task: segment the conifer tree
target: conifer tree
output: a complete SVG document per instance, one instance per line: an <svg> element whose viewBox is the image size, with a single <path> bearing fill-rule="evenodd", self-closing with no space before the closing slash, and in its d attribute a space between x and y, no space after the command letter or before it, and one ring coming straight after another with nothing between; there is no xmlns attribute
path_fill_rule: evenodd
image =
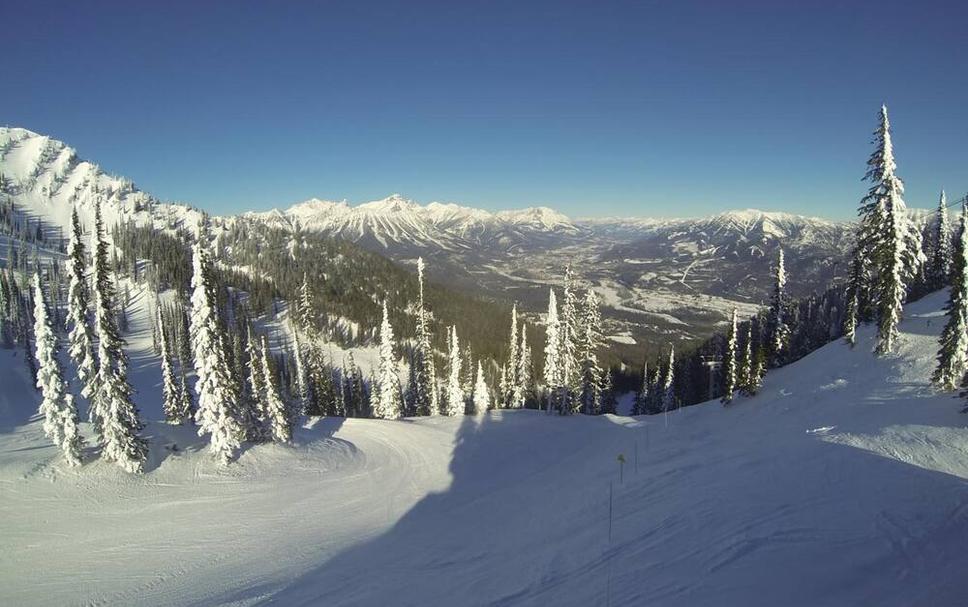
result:
<svg viewBox="0 0 968 607"><path fill-rule="evenodd" d="M515 303L512 308L510 335L508 344L509 352L508 359L506 365L507 370L506 385L502 387L503 391L501 398L504 407L516 408L521 406L521 403L516 402L515 395L520 395L521 393L518 381L518 334L517 307Z"/></svg>
<svg viewBox="0 0 968 607"><path fill-rule="evenodd" d="M730 327L727 336L727 341L723 364L724 372L724 391L721 401L725 406L731 402L737 386L737 309L733 309ZM781 265L782 263L782 253L781 255Z"/></svg>
<svg viewBox="0 0 968 607"><path fill-rule="evenodd" d="M160 352L162 377L163 409L166 421L171 424L183 424L191 417L191 404L187 399L187 394L182 390L182 386L177 383L173 369L167 335L163 327L160 307L157 312L157 321L160 328L158 336Z"/></svg>
<svg viewBox="0 0 968 607"><path fill-rule="evenodd" d="M675 352L674 345L671 345L667 369L662 387L661 402L661 407L663 411L667 411L675 407L676 403L674 384L675 362Z"/></svg>
<svg viewBox="0 0 968 607"><path fill-rule="evenodd" d="M432 335L424 293L424 273L425 267L422 257L418 259L418 281L419 295L417 317L417 326L414 362L416 366L414 374L414 404L415 414L420 416L435 415L439 413L440 407L437 383L435 358L432 343Z"/></svg>
<svg viewBox="0 0 968 607"><path fill-rule="evenodd" d="M952 263L952 254L951 231L948 217L946 195L942 189L940 196L935 229L934 246L932 253L931 268L931 276L932 284L936 289L948 284L950 278Z"/></svg>
<svg viewBox="0 0 968 607"><path fill-rule="evenodd" d="M37 386L41 390L42 401L38 410L44 416L43 428L45 433L62 452L67 462L73 467L81 464L84 442L78 430L78 417L73 398L67 389L58 358L58 343L49 318L46 300L41 284L40 274L34 274L34 315L35 355L38 363Z"/></svg>
<svg viewBox="0 0 968 607"><path fill-rule="evenodd" d="M141 472L147 457L147 442L140 435L143 426L136 408L131 399L132 390L127 378L127 358L114 313L116 290L110 267L108 243L105 239L100 200L97 200L95 210L94 294L95 326L94 332L98 335L98 366L95 382L98 391L92 396L92 405L100 422L100 439L103 456L129 472Z"/></svg>
<svg viewBox="0 0 968 607"><path fill-rule="evenodd" d="M272 440L276 442L289 443L292 438L292 419L283 402L278 387L278 383L269 365L270 357L267 338L263 336L261 343L261 352L259 357L261 361L261 377L263 384L264 409L268 426L271 433Z"/></svg>
<svg viewBox="0 0 968 607"><path fill-rule="evenodd" d="M445 400L444 404L445 408L444 414L450 416L462 415L465 411L464 392L461 386L460 379L461 362L459 344L456 327L451 327L451 332L448 371L448 378L445 393Z"/></svg>
<svg viewBox="0 0 968 607"><path fill-rule="evenodd" d="M576 287L573 273L570 264L566 268L559 332L560 348L559 362L561 371L561 381L559 403L559 412L565 414L573 411L580 407L580 403L575 402L578 397L580 378L580 365L577 355L577 339L582 328L580 318Z"/></svg>
<svg viewBox="0 0 968 607"><path fill-rule="evenodd" d="M520 328L520 344L518 350L518 356L517 379L513 399L514 407L523 407L532 399L533 389L531 350L527 342L527 325L522 321Z"/></svg>
<svg viewBox="0 0 968 607"><path fill-rule="evenodd" d="M769 314L770 350L772 364L778 366L782 364L789 344L790 332L786 317L787 300L786 295L786 273L783 249L780 248L776 265L774 269L774 287Z"/></svg>
<svg viewBox="0 0 968 607"><path fill-rule="evenodd" d="M748 323L747 326L746 336L742 353L739 362L737 370L737 385L742 394L749 396L755 393L755 389L753 344L752 323Z"/></svg>
<svg viewBox="0 0 968 607"><path fill-rule="evenodd" d="M597 296L592 289L588 289L582 303L581 314L581 328L577 335L576 351L580 365L580 387L578 397L572 408L573 413L581 410L590 415L601 413L602 401L602 385L604 374L599 364L598 352L603 342L600 310Z"/></svg>
<svg viewBox="0 0 968 607"><path fill-rule="evenodd" d="M951 270L951 284L948 301L945 308L947 320L939 339L940 345L937 357L938 365L931 379L941 390L951 390L958 386L968 370L968 207L962 209L959 237L955 246L955 253Z"/></svg>
<svg viewBox="0 0 968 607"><path fill-rule="evenodd" d="M345 392L344 400L346 404L347 416L362 417L366 417L370 414L366 409L366 400L365 385L362 374L356 363L351 351L347 356L345 363L345 369L344 374L346 378L344 385Z"/></svg>
<svg viewBox="0 0 968 607"><path fill-rule="evenodd" d="M260 442L269 438L268 417L268 379L265 374L265 366L269 362L262 359L268 352L253 336L251 328L247 327L245 354L248 400L249 413L243 418L246 429L246 436L249 441Z"/></svg>
<svg viewBox="0 0 968 607"><path fill-rule="evenodd" d="M643 366L642 379L639 390L636 392L631 413L633 415L641 415L647 413L649 408L649 401L651 394L650 377L648 367L648 362L646 361Z"/></svg>
<svg viewBox="0 0 968 607"><path fill-rule="evenodd" d="M858 243L853 252L847 282L845 297L846 303L842 331L846 343L853 347L856 342L856 328L861 319L862 299L867 292L865 285L867 270L866 258L861 251L862 246Z"/></svg>
<svg viewBox="0 0 968 607"><path fill-rule="evenodd" d="M97 369L94 354L93 336L88 314L89 308L89 293L86 272L88 262L82 235L82 231L76 208L72 212L67 264L69 283L67 296L68 352L75 366L78 379L82 385L81 395L89 401L89 419L96 429L100 428L100 422L90 401L97 388L95 381Z"/></svg>
<svg viewBox="0 0 968 607"><path fill-rule="evenodd" d="M861 202L862 225L868 231L863 235L872 267L874 304L877 325L877 337L876 354L886 354L894 351L908 282L917 274L923 262L920 232L909 221L902 195L904 190L902 181L897 176L887 108L882 106L875 136L875 150L868 161L868 170L864 179L873 184Z"/></svg>
<svg viewBox="0 0 968 607"><path fill-rule="evenodd" d="M602 379L601 395L602 402L601 413L614 415L617 414L617 397L614 390L611 369L604 369Z"/></svg>
<svg viewBox="0 0 968 607"><path fill-rule="evenodd" d="M198 395L198 405L196 413L199 436L210 434L210 451L222 464L227 464L235 457L245 435L245 428L241 420L237 406L238 398L227 359L225 339L219 322L215 286L209 247L208 225L203 221L199 227L198 239L194 242L190 330L194 362L197 376L195 390Z"/></svg>
<svg viewBox="0 0 968 607"><path fill-rule="evenodd" d="M761 344L755 349L749 383L746 392L750 396L754 395L760 390L766 371L766 355L765 350Z"/></svg>
<svg viewBox="0 0 968 607"><path fill-rule="evenodd" d="M398 419L402 417L403 410L397 364L394 352L396 346L388 315L386 300L383 304L383 318L380 333L380 354L378 376L375 392L376 401L373 407L373 413L375 417L385 419Z"/></svg>
<svg viewBox="0 0 968 607"><path fill-rule="evenodd" d="M308 276L304 274L299 293L299 299L297 305L297 317L299 326L307 335L311 335L315 333L315 325L314 321L315 315L312 294L309 288L308 280Z"/></svg>
<svg viewBox="0 0 968 607"><path fill-rule="evenodd" d="M490 404L490 398L488 388L484 376L482 364L478 361L475 386L473 393L473 405L475 414L480 415L486 414Z"/></svg>
<svg viewBox="0 0 968 607"><path fill-rule="evenodd" d="M549 412L558 405L562 380L561 355L561 329L554 289L550 289L548 310L546 320L546 333L545 362L543 372L543 378L547 394L547 408Z"/></svg>
<svg viewBox="0 0 968 607"><path fill-rule="evenodd" d="M307 372L303 356L303 346L299 339L298 333L293 329L293 355L295 382L295 394L294 413L300 416L305 414L309 397L309 389Z"/></svg>

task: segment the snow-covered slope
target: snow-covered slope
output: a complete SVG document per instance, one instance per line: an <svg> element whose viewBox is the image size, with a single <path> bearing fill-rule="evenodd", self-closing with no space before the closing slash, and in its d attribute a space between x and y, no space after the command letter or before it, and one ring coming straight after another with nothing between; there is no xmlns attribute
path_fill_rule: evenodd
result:
<svg viewBox="0 0 968 607"><path fill-rule="evenodd" d="M151 422L152 463L145 476L129 476L99 461L69 470L42 438L38 422L21 423L36 401L18 364L0 365L0 538L0 605L122 604L127 605L591 605L959 605L968 601L964 572L968 564L968 432L959 401L928 386L945 297L940 292L907 307L898 356L874 359L870 327L865 327L855 350L834 342L793 365L768 374L762 393L724 408L713 402L655 418L560 417L531 412L492 413L485 418L427 418L397 422L327 419L299 431L295 447L254 446L228 469L218 469L188 430ZM621 481L616 457L628 460ZM142 382L140 395L157 388ZM177 454L163 448L174 441Z"/></svg>
<svg viewBox="0 0 968 607"><path fill-rule="evenodd" d="M75 150L61 141L22 128L0 127L0 173L3 177L1 190L15 202L19 210L32 219L41 219L47 229L57 232L56 238L67 234L72 208L76 206L82 221L89 225L93 216L93 191L98 191L102 197L105 220L110 225L130 221L140 224L154 222L161 227L191 226L197 222L200 212L180 204L164 204L136 187L130 179L110 175L101 170L97 165L79 158Z"/></svg>

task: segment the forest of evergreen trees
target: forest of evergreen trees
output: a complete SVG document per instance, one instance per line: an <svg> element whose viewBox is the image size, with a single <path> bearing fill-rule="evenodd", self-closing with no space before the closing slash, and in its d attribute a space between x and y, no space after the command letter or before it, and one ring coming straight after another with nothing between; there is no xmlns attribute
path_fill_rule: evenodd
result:
<svg viewBox="0 0 968 607"><path fill-rule="evenodd" d="M93 230L86 234L75 210L67 241L46 249L67 252L63 264L56 257L40 262L39 247L49 244L40 225L26 233L14 206L0 206L0 222L7 237L7 265L0 273L0 346L21 348L41 395L45 431L72 464L81 463L84 441L78 430L79 402L84 402L102 457L133 473L143 469L148 450L130 381L124 343L130 285L142 285L152 294L152 338L159 365L166 422L196 425L219 461L232 462L244 442L291 442L294 427L305 415L390 418L433 415L481 415L494 408L533 408L564 415L616 413L618 394L634 381L633 414L658 414L717 398L726 406L757 393L768 369L786 365L841 336L853 346L858 323L876 325L876 354L889 355L896 349L903 302L951 285L934 382L945 391L967 386L968 360L968 211L962 208L959 228L953 237L943 192L935 218L921 233L904 208L902 181L897 177L886 107L881 109L866 177L871 187L861 203L849 280L797 301L788 298L786 266L782 247L774 265L771 305L753 318L740 319L734 311L725 331L678 355L671 343L660 357L631 372L608 368L602 362L607 352L599 299L594 289L566 266L560 286L550 289L544 322L530 324L515 306L475 298L426 282L422 258L415 274L344 241L291 233L242 218L219 221L204 217L197 229L120 224L109 235L97 201ZM323 347L334 343L345 347L378 344L379 356L375 369L361 369L351 353L335 361ZM66 329L67 353L80 390L79 401L72 395L58 355L62 328ZM266 323L285 321L284 339L271 348Z"/></svg>

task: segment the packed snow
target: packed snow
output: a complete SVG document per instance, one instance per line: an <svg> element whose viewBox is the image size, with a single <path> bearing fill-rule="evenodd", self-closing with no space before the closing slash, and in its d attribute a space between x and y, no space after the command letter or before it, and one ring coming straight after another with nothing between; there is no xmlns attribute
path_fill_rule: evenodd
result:
<svg viewBox="0 0 968 607"><path fill-rule="evenodd" d="M36 411L38 398L18 357L0 369L0 538L0 604L9 605L311 605L454 604L611 605L954 605L967 600L968 434L958 400L929 386L945 294L937 293L908 306L896 356L874 358L872 327L862 327L854 350L839 341L768 375L761 393L723 408L717 401L650 418L559 416L527 411L490 412L486 415L398 420L318 419L297 430L294 446L255 445L229 467L220 467L191 428L148 423L151 451L145 475L130 475L100 460L72 469L44 437ZM132 374L147 418L157 421L157 369L140 349L132 353Z"/></svg>

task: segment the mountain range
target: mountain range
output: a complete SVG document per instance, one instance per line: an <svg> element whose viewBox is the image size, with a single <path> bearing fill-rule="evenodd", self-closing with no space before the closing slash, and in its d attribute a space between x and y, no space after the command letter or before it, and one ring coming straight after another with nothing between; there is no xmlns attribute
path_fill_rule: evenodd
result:
<svg viewBox="0 0 968 607"><path fill-rule="evenodd" d="M596 290L604 303L608 331L614 347L630 352L663 347L670 341L699 340L723 322L734 307L749 316L769 298L771 271L780 247L785 250L793 294L802 295L825 288L844 274L844 258L852 240L853 224L793 214L750 210L731 211L708 217L677 219L625 218L573 219L547 206L494 212L450 203L432 202L423 206L396 193L381 200L359 204L313 199L286 208L222 218L223 222L254 222L300 234L314 234L347 240L411 267L420 255L427 260L431 280L503 300L519 302L526 315L537 317L546 305L548 287L560 285L568 263L582 283ZM81 159L73 148L60 141L22 128L0 127L0 188L29 222L34 220L45 229L63 233L75 204L84 218L92 213L91 194L95 186L104 197L108 222L152 223L157 226L191 225L202 212L184 204L165 203L136 187L132 180L107 174L95 164Z"/></svg>

